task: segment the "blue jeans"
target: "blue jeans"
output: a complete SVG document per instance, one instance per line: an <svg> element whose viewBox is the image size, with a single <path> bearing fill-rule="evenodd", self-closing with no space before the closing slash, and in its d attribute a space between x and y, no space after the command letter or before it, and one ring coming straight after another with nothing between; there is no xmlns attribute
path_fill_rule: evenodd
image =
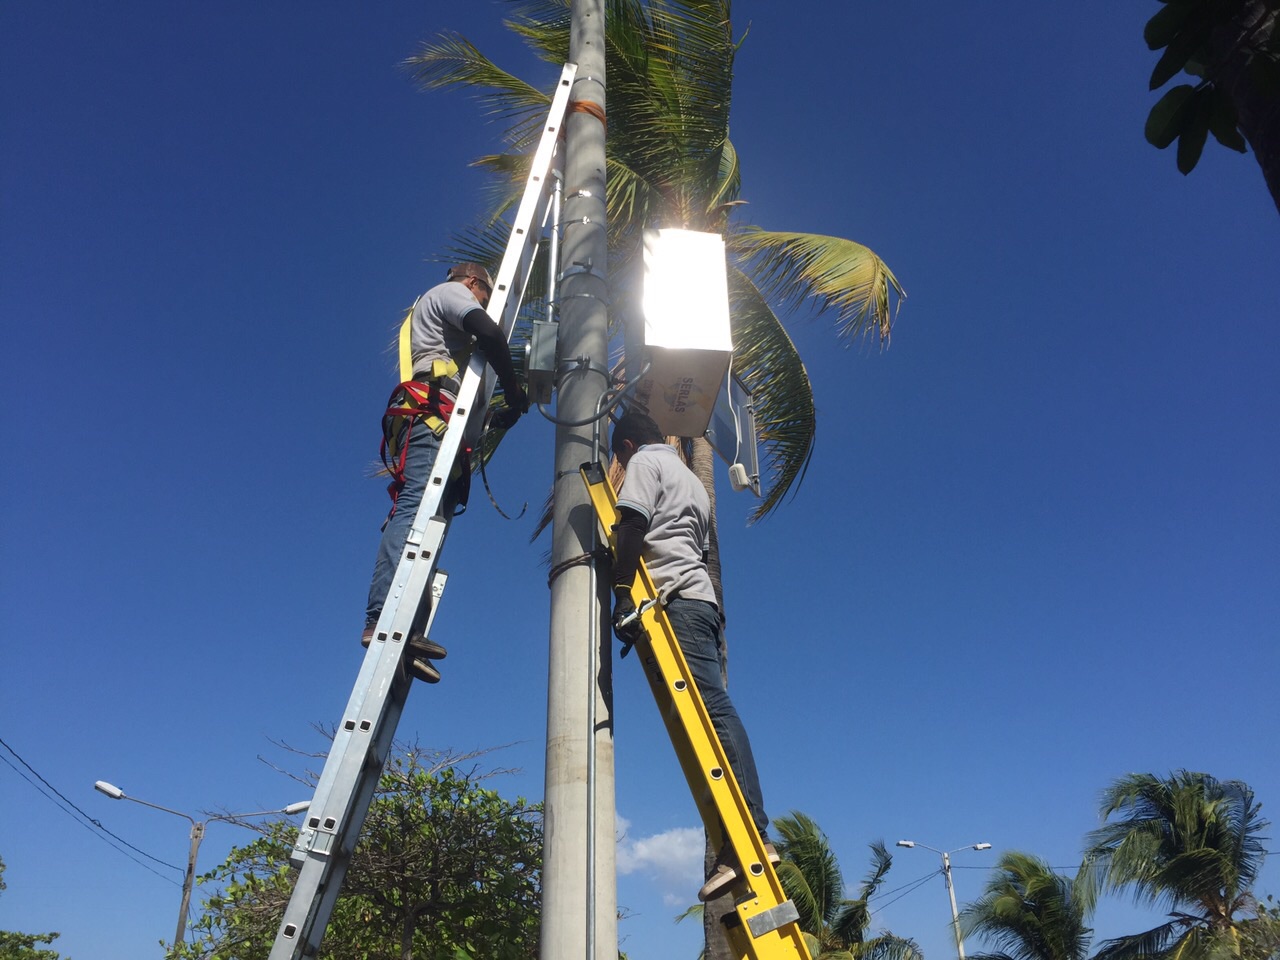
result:
<svg viewBox="0 0 1280 960"><path fill-rule="evenodd" d="M754 758L746 731L722 681L723 643L719 614L714 604L698 600L674 599L666 606L666 611L732 770L741 789L757 829L764 838L769 820L763 808L763 800Z"/></svg>
<svg viewBox="0 0 1280 960"><path fill-rule="evenodd" d="M366 627L375 626L379 618L403 552L408 533L411 528L440 448L440 440L424 423L414 423L405 460L405 484L397 499L393 513L384 526L375 562L366 613Z"/></svg>

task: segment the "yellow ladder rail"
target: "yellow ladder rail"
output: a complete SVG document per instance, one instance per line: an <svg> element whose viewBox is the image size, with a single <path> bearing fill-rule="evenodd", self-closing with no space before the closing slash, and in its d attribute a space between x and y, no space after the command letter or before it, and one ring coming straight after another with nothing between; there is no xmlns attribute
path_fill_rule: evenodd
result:
<svg viewBox="0 0 1280 960"><path fill-rule="evenodd" d="M811 960L793 903L786 897L776 873L765 854L764 843L752 820L751 815L652 580L642 560L632 590L632 599L641 615L644 634L635 647L710 840L720 850L728 843L741 865L734 886L734 912L725 917L725 933L736 956L748 960ZM581 472L600 525L602 540L612 552L616 549L617 494L600 463L582 464Z"/></svg>

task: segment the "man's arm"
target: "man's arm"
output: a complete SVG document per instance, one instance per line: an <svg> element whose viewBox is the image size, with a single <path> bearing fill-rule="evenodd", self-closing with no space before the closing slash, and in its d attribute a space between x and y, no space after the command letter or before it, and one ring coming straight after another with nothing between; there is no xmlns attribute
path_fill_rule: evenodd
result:
<svg viewBox="0 0 1280 960"><path fill-rule="evenodd" d="M521 413L527 412L529 405L527 395L518 382L510 356L508 343L500 328L484 310L477 308L468 312L463 319L463 329L475 338L477 347L488 364L495 372L502 387L508 407Z"/></svg>
<svg viewBox="0 0 1280 960"><path fill-rule="evenodd" d="M615 527L616 541L613 587L614 591L625 590L629 596L631 587L634 582L643 548L645 536L649 527L649 521L641 512L623 505L619 510L621 518Z"/></svg>
<svg viewBox="0 0 1280 960"><path fill-rule="evenodd" d="M642 630L638 617L622 627L622 622L636 613L636 608L631 596L631 588L636 576L645 538L649 527L649 519L640 512L630 507L620 506L620 521L615 525L616 541L613 583L614 603L612 622L615 633L624 644L622 653L623 657L640 637Z"/></svg>

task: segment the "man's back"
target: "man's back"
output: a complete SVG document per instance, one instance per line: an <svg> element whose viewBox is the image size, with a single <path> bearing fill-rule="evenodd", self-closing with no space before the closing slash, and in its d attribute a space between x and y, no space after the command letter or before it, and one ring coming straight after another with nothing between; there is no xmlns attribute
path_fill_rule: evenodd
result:
<svg viewBox="0 0 1280 960"><path fill-rule="evenodd" d="M471 349L472 337L463 327L464 318L471 310L480 308L479 300L461 282L447 281L432 288L422 295L414 307L411 322L411 335L413 370L415 379L431 380L436 373L431 366L436 361L453 361L458 368L464 367Z"/></svg>
<svg viewBox="0 0 1280 960"><path fill-rule="evenodd" d="M700 481L681 461L676 451L664 443L650 443L640 447L627 464L627 474L619 495L619 507L628 507L642 514L649 524L642 555L658 589L683 598L717 602L703 556L709 544L710 505L707 494Z"/></svg>

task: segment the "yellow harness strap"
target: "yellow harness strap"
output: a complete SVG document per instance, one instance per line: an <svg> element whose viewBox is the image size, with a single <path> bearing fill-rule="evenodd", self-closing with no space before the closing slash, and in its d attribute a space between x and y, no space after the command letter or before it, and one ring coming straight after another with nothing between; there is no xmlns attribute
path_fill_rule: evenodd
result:
<svg viewBox="0 0 1280 960"><path fill-rule="evenodd" d="M413 310L411 306L401 326L398 341L398 351L401 382L412 382L414 378L414 367L411 344L411 331ZM460 366L452 359L445 360L437 359L432 361L430 376L431 386L434 390L440 381L457 376ZM447 426L445 421L435 416L424 417L425 424L438 436L443 436ZM411 405L406 401L405 406Z"/></svg>

